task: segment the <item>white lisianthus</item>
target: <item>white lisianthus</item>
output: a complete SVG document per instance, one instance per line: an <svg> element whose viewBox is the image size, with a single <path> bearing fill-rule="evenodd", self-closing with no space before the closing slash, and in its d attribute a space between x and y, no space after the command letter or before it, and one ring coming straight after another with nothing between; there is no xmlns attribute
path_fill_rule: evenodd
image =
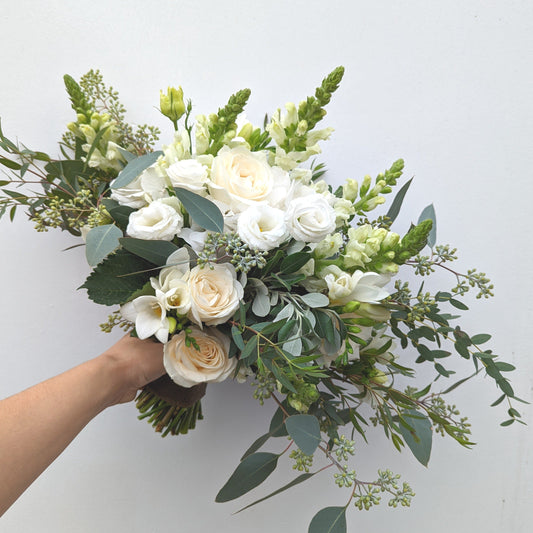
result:
<svg viewBox="0 0 533 533"><path fill-rule="evenodd" d="M122 188L111 189L111 198L119 203L119 204L137 209L144 207L148 204L145 193L141 184L141 178L139 175L138 177ZM111 185L113 185L112 181Z"/></svg>
<svg viewBox="0 0 533 533"><path fill-rule="evenodd" d="M208 187L213 198L228 205L235 214L258 202L267 202L274 206L285 197L289 183L288 174L280 169L275 169L268 164L266 152L252 152L243 146L233 148L223 147L213 161L211 169L211 181Z"/></svg>
<svg viewBox="0 0 533 533"><path fill-rule="evenodd" d="M241 213L238 219L237 231L240 238L253 249L264 251L269 251L279 246L282 242L288 238L288 234L284 218L284 212L279 209L263 204L250 207Z"/></svg>
<svg viewBox="0 0 533 533"><path fill-rule="evenodd" d="M130 214L129 221L127 228L127 234L133 237L148 240L166 240L170 242L183 226L183 218L179 211L179 201L175 198L169 198L154 201L146 207L140 209Z"/></svg>
<svg viewBox="0 0 533 533"><path fill-rule="evenodd" d="M173 336L169 342L164 346L164 363L165 369L172 380L179 385L188 388L200 383L215 382L222 382L234 372L237 362L237 357L229 358L230 339L214 328L209 328L203 331L193 326L189 335L195 340L199 350L192 344L187 345L185 331Z"/></svg>
<svg viewBox="0 0 533 533"><path fill-rule="evenodd" d="M326 198L317 193L295 198L289 203L285 216L285 221L287 225L289 232L296 240L306 242L319 242L329 234L333 233L336 227L336 216L335 212L328 202Z"/></svg>
<svg viewBox="0 0 533 533"><path fill-rule="evenodd" d="M123 305L120 310L123 317L127 320L134 323L137 334L140 339L145 339L155 335L158 340L162 343L167 343L169 332L169 325L166 316L165 296L163 292L156 290L156 296L147 295L141 296Z"/></svg>
<svg viewBox="0 0 533 533"><path fill-rule="evenodd" d="M214 268L195 266L190 272L188 281L191 298L191 308L189 313L190 319L198 324L217 325L227 321L237 309L244 292L242 285L238 280L233 265L226 263L212 265Z"/></svg>
<svg viewBox="0 0 533 533"><path fill-rule="evenodd" d="M205 190L204 185L208 178L207 168L195 159L187 159L185 160L177 161L168 167L167 174L173 187L181 187L195 193L205 195Z"/></svg>
<svg viewBox="0 0 533 533"><path fill-rule="evenodd" d="M374 303L385 298L389 295L387 291L382 288L389 281L389 277L372 272L363 273L362 271L356 271L352 274L343 271L335 265L330 265L323 269L320 273L327 285L328 289L328 296L332 305L344 305L352 301Z"/></svg>

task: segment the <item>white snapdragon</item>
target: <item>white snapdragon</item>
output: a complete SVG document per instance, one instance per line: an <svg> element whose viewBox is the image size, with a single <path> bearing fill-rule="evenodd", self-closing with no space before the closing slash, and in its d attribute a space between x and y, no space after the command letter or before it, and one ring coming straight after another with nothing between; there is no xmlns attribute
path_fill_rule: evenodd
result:
<svg viewBox="0 0 533 533"><path fill-rule="evenodd" d="M271 207L265 204L258 204L260 205L250 207L241 213L238 219L237 231L240 238L253 249L264 251L269 251L279 246L282 242L288 238L288 234L286 225L284 221L284 212L279 209Z"/></svg>
<svg viewBox="0 0 533 533"><path fill-rule="evenodd" d="M148 240L164 240L171 241L183 226L183 218L179 211L180 206L177 198L173 197L154 201L146 207L140 209L130 214L129 221L127 228L127 234L132 237Z"/></svg>

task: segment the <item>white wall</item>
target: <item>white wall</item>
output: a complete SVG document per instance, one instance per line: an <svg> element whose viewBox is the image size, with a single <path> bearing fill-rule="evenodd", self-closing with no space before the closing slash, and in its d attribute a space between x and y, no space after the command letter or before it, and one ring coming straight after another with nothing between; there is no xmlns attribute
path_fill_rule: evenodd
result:
<svg viewBox="0 0 533 533"><path fill-rule="evenodd" d="M329 107L327 123L337 131L323 152L333 182L379 172L398 157L406 158L407 176L416 175L399 228L403 229L433 200L439 222L439 241L458 246L462 271L474 265L488 273L496 284L496 297L489 301L472 301L472 313L464 322L467 331L494 333L493 350L518 367L511 378L519 396L530 400L533 368L529 341L532 304L532 260L530 220L533 124L532 91L533 5L526 1L303 1L258 3L247 1L51 1L3 2L0 19L0 113L5 133L52 154L71 112L61 83L64 72L78 77L90 68L101 68L107 81L119 90L132 122L159 123L167 136L171 131L156 110L160 88L181 84L200 112L214 112L234 90L248 86L253 90L248 116L259 124L265 112L308 95L331 68L343 63L347 75ZM97 417L0 521L1 532L239 532L304 531L315 512L326 505L341 505L348 497L325 475L249 511L231 517L240 504L214 504L214 496L238 462L241 453L267 426L274 407L260 407L251 397L251 388L232 383L210 386L205 404L206 419L189 437L160 439L145 422L138 422L133 404L114 408ZM488 408L498 394L491 381L480 378L452 398L473 423L473 440L479 443L471 452L437 437L429 469L422 468L408 452L399 455L380 434L373 434L369 447L359 443L356 464L360 475L371 477L377 468L390 467L411 482L417 493L411 509L391 510L384 505L369 512L349 511L349 531L384 532L432 531L438 533L475 531L522 533L530 530L533 489L531 407L519 406L530 426L498 427L505 416L504 408ZM22 215L13 223L1 220L0 397L12 394L103 351L120 334L104 335L97 326L108 314L76 289L88 273L82 249L61 253L75 239L57 232L39 235ZM288 468L256 493L262 495L292 475Z"/></svg>

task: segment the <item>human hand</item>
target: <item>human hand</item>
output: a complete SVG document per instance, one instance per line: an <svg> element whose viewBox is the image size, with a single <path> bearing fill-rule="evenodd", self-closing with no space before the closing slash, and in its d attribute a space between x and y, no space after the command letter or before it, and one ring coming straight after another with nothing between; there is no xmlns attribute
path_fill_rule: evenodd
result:
<svg viewBox="0 0 533 533"><path fill-rule="evenodd" d="M138 390L150 382L162 376L165 372L163 364L163 344L148 340L141 340L127 334L100 356L110 364L110 371L114 381L114 385L108 401L108 406L132 401L135 397Z"/></svg>

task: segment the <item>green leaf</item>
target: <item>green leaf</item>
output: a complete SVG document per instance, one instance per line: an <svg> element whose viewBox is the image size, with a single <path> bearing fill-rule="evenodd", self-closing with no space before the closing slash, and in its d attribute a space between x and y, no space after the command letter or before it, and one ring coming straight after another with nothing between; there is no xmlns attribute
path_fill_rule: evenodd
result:
<svg viewBox="0 0 533 533"><path fill-rule="evenodd" d="M309 293L301 296L302 301L309 307L314 308L325 307L329 305L329 299L326 295L319 293Z"/></svg>
<svg viewBox="0 0 533 533"><path fill-rule="evenodd" d="M490 405L492 407L499 405L506 397L505 393L504 395L503 393L499 398Z"/></svg>
<svg viewBox="0 0 533 533"><path fill-rule="evenodd" d="M233 340L239 350L244 350L245 346L241 333L237 327L233 325L231 328L231 332Z"/></svg>
<svg viewBox="0 0 533 533"><path fill-rule="evenodd" d="M133 293L144 286L152 273L153 265L121 248L116 251L99 264L81 287L87 289L89 298L96 303L107 305L121 304L127 301Z"/></svg>
<svg viewBox="0 0 533 533"><path fill-rule="evenodd" d="M13 170L20 170L22 167L22 165L16 162L10 160L3 157L0 157L0 164L4 166Z"/></svg>
<svg viewBox="0 0 533 533"><path fill-rule="evenodd" d="M284 422L284 418L285 416L281 408L278 408L274 414L269 427L269 433L274 437L280 437L288 435Z"/></svg>
<svg viewBox="0 0 533 533"><path fill-rule="evenodd" d="M391 224L396 219L399 213L405 196L414 178L412 178L407 182L406 182L396 195L386 215L391 221Z"/></svg>
<svg viewBox="0 0 533 533"><path fill-rule="evenodd" d="M238 510L235 514L239 513L251 507L283 492L305 481L311 477L315 475L316 471L312 473L305 473L300 475L293 480L287 484L266 496Z"/></svg>
<svg viewBox="0 0 533 533"><path fill-rule="evenodd" d="M129 223L129 217L132 212L136 211L135 209L125 205L123 206L118 206L108 210L108 212L111 217L115 222L117 226L124 230L125 232Z"/></svg>
<svg viewBox="0 0 533 533"><path fill-rule="evenodd" d="M182 188L175 187L174 190L178 198L194 222L206 230L215 232L222 233L224 228L224 221L223 216L218 207L211 201L197 194Z"/></svg>
<svg viewBox="0 0 533 533"><path fill-rule="evenodd" d="M267 433L259 437L246 451L243 455L240 460L242 461L254 453L262 447L269 439L272 436L270 432Z"/></svg>
<svg viewBox="0 0 533 533"><path fill-rule="evenodd" d="M100 263L101 261L120 246L120 240L123 235L122 231L118 227L113 224L111 224L93 227L88 233L86 239L86 257L89 265L93 267Z"/></svg>
<svg viewBox="0 0 533 533"><path fill-rule="evenodd" d="M426 206L422 212L418 220L417 224L419 224L423 221L428 219L432 221L432 227L430 231L427 239L427 243L430 248L433 248L436 242L436 232L437 228L436 217L434 208L433 204L429 204L431 205Z"/></svg>
<svg viewBox="0 0 533 533"><path fill-rule="evenodd" d="M491 335L489 334L479 334L472 336L471 339L472 344L477 345L479 345L485 343L491 339Z"/></svg>
<svg viewBox="0 0 533 533"><path fill-rule="evenodd" d="M313 455L321 441L321 436L319 422L317 418L312 415L299 414L288 417L285 421L285 425L290 436L303 453L307 455Z"/></svg>
<svg viewBox="0 0 533 533"><path fill-rule="evenodd" d="M432 433L430 420L423 414L415 410L405 410L402 414L404 420L412 429L407 428L402 424L400 424L400 431L406 444L408 445L416 459L425 466L427 466L430 458L432 443Z"/></svg>
<svg viewBox="0 0 533 533"><path fill-rule="evenodd" d="M451 305L458 309L463 310L468 310L469 308L462 302L456 299L451 298L448 300Z"/></svg>
<svg viewBox="0 0 533 533"><path fill-rule="evenodd" d="M313 518L308 529L308 533L346 533L347 528L345 512L346 508L344 507L326 507L318 512Z"/></svg>
<svg viewBox="0 0 533 533"><path fill-rule="evenodd" d="M176 245L168 241L154 240L147 240L127 237L129 238L121 238L120 243L124 249L135 255L144 259L158 266L162 266L166 265L167 258L179 248Z"/></svg>
<svg viewBox="0 0 533 533"><path fill-rule="evenodd" d="M293 273L297 271L305 265L311 258L311 254L307 252L299 252L286 256L281 263L280 267L280 271L284 274L289 274Z"/></svg>
<svg viewBox="0 0 533 533"><path fill-rule="evenodd" d="M241 353L240 360L245 360L251 358L253 363L257 357L258 336L255 335L247 341L244 348Z"/></svg>
<svg viewBox="0 0 533 533"><path fill-rule="evenodd" d="M112 189L118 189L126 186L139 176L143 171L155 163L160 156L163 155L163 151L156 151L151 153L143 155L132 160L127 164L114 181L111 186Z"/></svg>
<svg viewBox="0 0 533 533"><path fill-rule="evenodd" d="M248 492L263 482L276 468L279 456L275 454L263 452L259 452L248 456L240 463L229 479L216 496L215 502L226 502L237 498Z"/></svg>

